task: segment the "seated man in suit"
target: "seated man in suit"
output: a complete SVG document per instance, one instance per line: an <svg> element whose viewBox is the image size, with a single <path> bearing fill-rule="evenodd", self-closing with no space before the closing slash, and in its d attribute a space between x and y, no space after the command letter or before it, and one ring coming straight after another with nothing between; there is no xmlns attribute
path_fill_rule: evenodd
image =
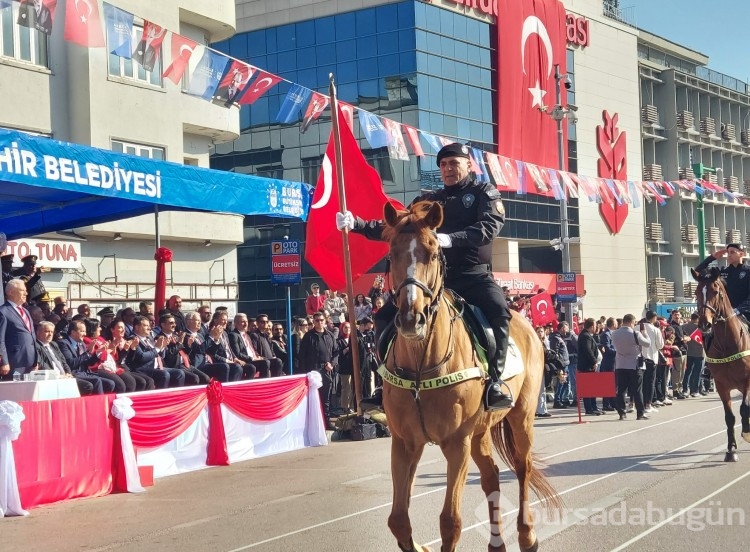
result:
<svg viewBox="0 0 750 552"><path fill-rule="evenodd" d="M130 350L127 357L127 364L129 369L146 375L152 378L157 389L161 389L169 387L183 387L185 380L185 370L173 368L165 368L164 363L163 352L167 344L167 337L159 336L155 341L150 337L151 324L148 318L139 315L134 318L134 331L138 340L138 345Z"/></svg>
<svg viewBox="0 0 750 552"><path fill-rule="evenodd" d="M0 308L0 379L8 381L12 380L12 372L18 371L21 375L37 368L36 353L31 315L23 305L26 301L27 295L27 290L23 281L19 279L11 279L5 287L6 302Z"/></svg>
<svg viewBox="0 0 750 552"><path fill-rule="evenodd" d="M74 375L71 371L66 361L57 344L52 341L55 326L51 322L43 321L37 326L35 348L36 346L39 370L54 370L62 378L75 378L80 395L103 394L103 387L100 379L93 375L89 375L79 372Z"/></svg>
<svg viewBox="0 0 750 552"><path fill-rule="evenodd" d="M241 358L235 354L230 344L229 338L226 330L228 319L226 312L216 312L209 325L209 332L207 338L207 343L206 352L213 358L214 362L231 363L239 365L243 371L243 375L245 379L254 379L256 372L256 367L253 363L246 360L247 357Z"/></svg>
<svg viewBox="0 0 750 552"><path fill-rule="evenodd" d="M261 355L255 348L251 340L248 332L249 320L245 314L239 313L234 318L234 329L228 335L230 345L234 354L245 362L254 366L261 377L265 378L269 377L270 371L270 362Z"/></svg>
<svg viewBox="0 0 750 552"><path fill-rule="evenodd" d="M197 369L189 363L188 356L183 345L184 333L175 333L175 317L171 314L165 314L160 317L158 335L166 338L166 344L164 350L164 367L169 368L180 369L184 370L185 385L189 385L208 384L210 378L204 373Z"/></svg>
<svg viewBox="0 0 750 552"><path fill-rule="evenodd" d="M207 340L202 331L202 326L201 315L197 312L189 312L186 316L187 331L183 341L183 345L187 353L192 366L211 377L221 382L237 381L242 378L243 371L242 367L235 363L231 363L221 362L215 363L206 352L207 344ZM216 334L218 338L218 330Z"/></svg>
<svg viewBox="0 0 750 552"><path fill-rule="evenodd" d="M81 320L73 320L68 324L67 337L58 342L58 347L72 373L77 376L79 375L86 376L89 381L91 376L100 381L103 389L104 393L111 393L115 391L116 383L112 380L90 372L89 367L100 362L99 354L102 350L102 345L98 342L91 342L87 347L82 340L86 336L85 323Z"/></svg>
<svg viewBox="0 0 750 552"><path fill-rule="evenodd" d="M259 314L256 319L257 331L249 333L250 339L255 349L261 357L269 362L271 377L277 377L283 375L283 363L281 359L277 358L273 350L273 346L270 333L271 322L267 314Z"/></svg>

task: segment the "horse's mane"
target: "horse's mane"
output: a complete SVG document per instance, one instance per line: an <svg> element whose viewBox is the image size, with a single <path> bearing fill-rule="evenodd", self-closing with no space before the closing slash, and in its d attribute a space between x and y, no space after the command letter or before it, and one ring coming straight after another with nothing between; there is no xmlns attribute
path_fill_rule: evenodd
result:
<svg viewBox="0 0 750 552"><path fill-rule="evenodd" d="M385 240L390 242L398 235L404 233L419 233L431 230L424 220L434 202L430 201L421 201L414 204L408 209L398 210L399 220L394 226L386 225L382 232L382 236Z"/></svg>

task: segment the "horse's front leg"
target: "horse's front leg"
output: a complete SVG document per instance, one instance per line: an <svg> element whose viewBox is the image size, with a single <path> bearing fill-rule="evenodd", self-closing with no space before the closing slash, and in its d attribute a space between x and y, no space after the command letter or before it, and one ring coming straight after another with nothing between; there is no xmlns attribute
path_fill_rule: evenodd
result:
<svg viewBox="0 0 750 552"><path fill-rule="evenodd" d="M750 389L746 389L740 408L740 411L742 427L741 436L746 442L750 442Z"/></svg>
<svg viewBox="0 0 750 552"><path fill-rule="evenodd" d="M414 445L406 442L394 434L392 438L391 464L393 491L393 501L391 513L388 519L388 526L397 540L399 548L407 552L427 550L415 544L412 539L412 531L408 511L413 483L418 462L422 454L424 445Z"/></svg>
<svg viewBox="0 0 750 552"><path fill-rule="evenodd" d="M444 504L440 517L440 529L442 541L441 552L454 552L460 536L462 521L460 511L463 491L465 486L468 469L470 449L470 435L466 437L448 441L441 446L442 451L447 460L447 487Z"/></svg>
<svg viewBox="0 0 750 552"><path fill-rule="evenodd" d="M737 447L734 430L735 418L732 409L731 390L717 382L716 387L724 408L725 420L727 431L728 445L724 460L726 462L738 462Z"/></svg>

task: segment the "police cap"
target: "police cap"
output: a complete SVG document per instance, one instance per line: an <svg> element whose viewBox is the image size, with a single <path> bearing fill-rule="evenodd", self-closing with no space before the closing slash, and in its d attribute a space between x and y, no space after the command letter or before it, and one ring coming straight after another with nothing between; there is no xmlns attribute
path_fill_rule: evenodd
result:
<svg viewBox="0 0 750 552"><path fill-rule="evenodd" d="M35 255L31 254L24 257L20 260L25 264L35 264L39 258Z"/></svg>
<svg viewBox="0 0 750 552"><path fill-rule="evenodd" d="M450 157L460 157L468 159L470 158L469 149L467 146L459 143L452 143L445 146L438 152L437 157L437 165L439 166L442 159Z"/></svg>
<svg viewBox="0 0 750 552"><path fill-rule="evenodd" d="M744 252L745 250L741 243L730 243L728 244L727 245L727 249L732 248L734 248L740 251Z"/></svg>
<svg viewBox="0 0 750 552"><path fill-rule="evenodd" d="M97 316L102 317L114 317L115 315L114 311L112 307L105 307L103 308L97 312Z"/></svg>

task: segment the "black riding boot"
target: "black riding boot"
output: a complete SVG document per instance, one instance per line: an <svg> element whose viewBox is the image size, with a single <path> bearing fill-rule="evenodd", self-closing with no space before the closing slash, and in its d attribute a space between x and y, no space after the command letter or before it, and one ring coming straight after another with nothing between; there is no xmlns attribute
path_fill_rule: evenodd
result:
<svg viewBox="0 0 750 552"><path fill-rule="evenodd" d="M486 410L498 410L510 408L514 406L514 400L511 392L507 385L502 381L501 376L504 369L507 355L509 338L509 326L510 320L503 318L496 318L490 322L495 337L496 345L496 354L489 362L489 375L490 379L487 382L485 390L484 402Z"/></svg>

